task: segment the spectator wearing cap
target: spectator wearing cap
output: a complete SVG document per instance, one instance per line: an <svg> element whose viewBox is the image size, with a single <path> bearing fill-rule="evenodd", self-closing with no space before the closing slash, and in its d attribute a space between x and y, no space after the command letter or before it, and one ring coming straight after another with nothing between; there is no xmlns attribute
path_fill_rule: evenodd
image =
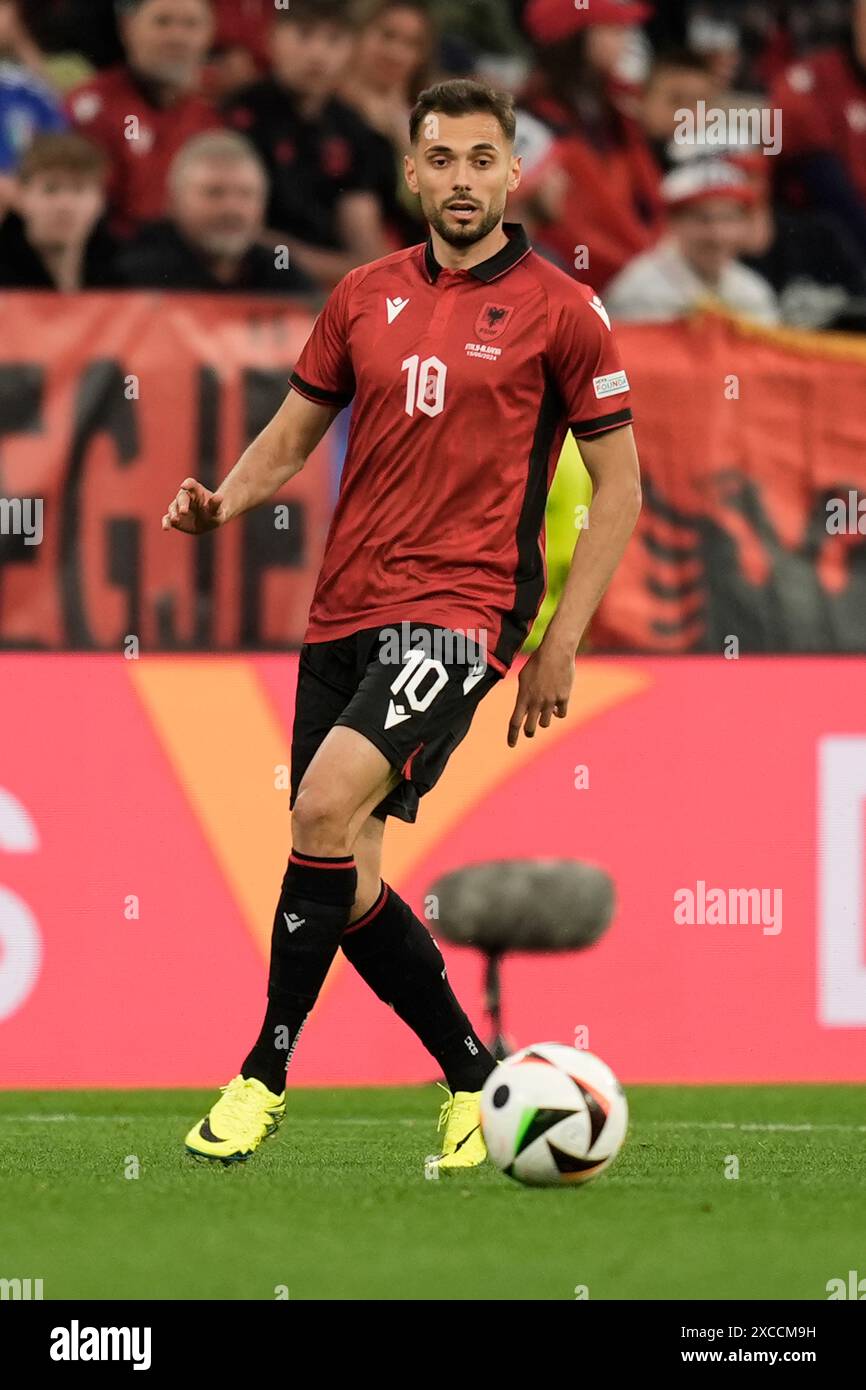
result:
<svg viewBox="0 0 866 1390"><path fill-rule="evenodd" d="M5 288L58 290L65 293L114 285L113 267L114 247L102 224L106 203L107 160L103 152L75 133L37 136L24 155L18 173L16 209L0 225L0 286Z"/></svg>
<svg viewBox="0 0 866 1390"><path fill-rule="evenodd" d="M213 88L224 102L238 92L267 75L270 69L270 39L275 8L291 8L291 4L280 6L273 0L211 0L215 16L216 30L210 73Z"/></svg>
<svg viewBox="0 0 866 1390"><path fill-rule="evenodd" d="M281 255L260 244L267 200L267 175L259 155L249 141L233 131L217 131L196 136L176 156L169 173L170 217L143 230L119 259L119 277L131 287L191 292L229 293L308 294L314 289L309 280Z"/></svg>
<svg viewBox="0 0 866 1390"><path fill-rule="evenodd" d="M536 234L538 248L601 290L632 258L655 243L663 227L663 209L659 194L660 172L645 132L637 119L620 104L618 70L636 29L651 13L649 6L628 0L593 0L590 6L579 9L556 0L529 0L523 21L535 44L537 64L519 104L547 124L557 140L557 160L567 179L560 219Z"/></svg>
<svg viewBox="0 0 866 1390"><path fill-rule="evenodd" d="M227 107L228 122L251 139L265 162L272 183L268 222L275 241L288 243L295 263L323 286L333 287L352 267L383 257L388 252L381 187L384 167L396 188L396 175L390 145L351 108L335 96L355 49L356 27L351 11L342 0L293 0L290 9L274 11L271 38L271 76L240 93Z"/></svg>
<svg viewBox="0 0 866 1390"><path fill-rule="evenodd" d="M212 18L209 0L118 0L120 31L127 62L100 74L74 91L69 98L69 110L76 127L108 153L111 169L109 192L112 227L120 236L131 236L141 224L163 217L166 204L168 171L176 154L191 137L222 124L214 108L198 93L203 64L212 39Z"/></svg>
<svg viewBox="0 0 866 1390"><path fill-rule="evenodd" d="M780 322L777 300L767 281L737 260L746 236L748 214L758 195L746 175L731 164L720 160L699 160L666 176L662 189L670 219L670 232L656 248L639 256L616 277L606 290L605 301L612 318L634 322L664 322L684 317L703 308L718 307L767 325Z"/></svg>
<svg viewBox="0 0 866 1390"><path fill-rule="evenodd" d="M733 93L743 65L743 35L733 17L699 11L690 17L688 24L688 38L690 48L700 55L716 79L722 92Z"/></svg>
<svg viewBox="0 0 866 1390"><path fill-rule="evenodd" d="M271 21L275 7L274 0L212 0L215 22L215 40L214 47L222 69L222 84L225 92L248 84L266 71L268 64L268 38Z"/></svg>

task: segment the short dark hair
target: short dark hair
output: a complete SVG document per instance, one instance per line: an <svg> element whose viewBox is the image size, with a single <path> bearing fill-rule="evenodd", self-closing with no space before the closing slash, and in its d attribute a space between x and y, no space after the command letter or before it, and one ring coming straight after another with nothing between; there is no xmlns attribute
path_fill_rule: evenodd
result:
<svg viewBox="0 0 866 1390"><path fill-rule="evenodd" d="M149 0L115 0L114 8L118 19L132 14L146 4ZM212 0L203 0L207 7L212 10Z"/></svg>
<svg viewBox="0 0 866 1390"><path fill-rule="evenodd" d="M17 171L20 182L27 183L39 175L47 173L61 173L90 180L103 185L108 181L109 161L104 151L76 132L38 134L22 157Z"/></svg>
<svg viewBox="0 0 866 1390"><path fill-rule="evenodd" d="M468 79L453 79L427 89L421 93L410 117L410 133L412 145L416 143L419 132L426 117L432 113L456 117L478 113L494 114L509 142L513 144L516 134L516 116L513 97L509 94L498 92L483 83Z"/></svg>
<svg viewBox="0 0 866 1390"><path fill-rule="evenodd" d="M274 19L279 22L292 22L305 25L320 24L330 24L353 30L358 27L358 20L352 0L290 0L288 8L279 8L275 10Z"/></svg>
<svg viewBox="0 0 866 1390"><path fill-rule="evenodd" d="M712 76L709 63L702 55L693 50L686 47L674 47L659 51L652 60L647 82L652 82L661 72L678 71L689 71L699 73L705 76Z"/></svg>

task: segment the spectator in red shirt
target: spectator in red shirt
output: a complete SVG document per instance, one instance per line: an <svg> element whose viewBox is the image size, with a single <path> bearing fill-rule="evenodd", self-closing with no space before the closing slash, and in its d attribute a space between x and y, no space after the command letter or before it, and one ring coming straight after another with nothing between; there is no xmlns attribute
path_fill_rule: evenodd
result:
<svg viewBox="0 0 866 1390"><path fill-rule="evenodd" d="M127 57L126 63L101 74L74 91L69 98L69 113L79 129L108 153L112 169L109 193L112 228L118 235L129 236L144 222L161 218L166 206L168 172L176 152L193 136L222 124L213 107L198 94L202 68L211 41L213 25L209 0L118 0L121 36Z"/></svg>
<svg viewBox="0 0 866 1390"><path fill-rule="evenodd" d="M210 89L219 99L226 99L233 92L249 84L267 72L269 60L269 38L275 7L274 0L212 0L216 27L213 60L209 73Z"/></svg>
<svg viewBox="0 0 866 1390"><path fill-rule="evenodd" d="M593 0L589 8L572 8L558 0L529 0L524 21L537 49L538 65L520 102L530 113L547 124L557 138L557 161L569 180L559 220L536 234L537 245L560 264L602 292L606 283L635 257L655 243L664 223L664 210L659 190L661 174L644 130L616 101L618 67L631 29L650 15L650 7L632 0Z"/></svg>
<svg viewBox="0 0 866 1390"><path fill-rule="evenodd" d="M787 68L771 89L770 104L782 110L783 156L779 171L779 190L788 204L816 208L835 216L866 250L866 0L854 0L851 38L846 44L818 51Z"/></svg>

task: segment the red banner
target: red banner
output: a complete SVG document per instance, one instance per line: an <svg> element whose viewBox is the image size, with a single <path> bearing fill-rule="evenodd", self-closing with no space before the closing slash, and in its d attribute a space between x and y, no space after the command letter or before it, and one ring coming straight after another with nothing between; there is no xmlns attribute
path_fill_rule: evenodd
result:
<svg viewBox="0 0 866 1390"><path fill-rule="evenodd" d="M638 528L595 622L593 637L598 649L652 652L722 652L733 636L742 652L866 652L866 387L866 344L860 339L747 329L723 319L710 317L671 325L617 327L634 394L634 409L644 482L644 509Z"/></svg>
<svg viewBox="0 0 866 1390"><path fill-rule="evenodd" d="M619 902L612 927L595 949L576 955L506 958L503 973L505 1029L517 1046L542 1039L575 1040L604 1056L626 1082L866 1081L866 659L641 659L582 660L568 718L509 751L505 734L517 687L514 672L482 703L471 732L412 826L388 822L384 875L423 916L431 883L444 871L488 859L546 856L585 859L608 870ZM33 656L0 657L0 1087L217 1085L234 1074L261 1022L271 922L290 843L287 779L296 658ZM407 1083L429 1079L436 1069L420 1045L339 955L292 1064L293 1084ZM456 992L482 1030L482 964L476 952L444 946Z"/></svg>
<svg viewBox="0 0 866 1390"><path fill-rule="evenodd" d="M272 301L144 294L63 297L9 293L0 296L0 498L4 506L41 501L44 533L38 545L0 524L0 647L118 651L131 635L148 651L260 649L300 644L330 516L339 426L273 505L258 509L227 530L193 544L160 531L160 516L188 472L215 486L283 399L290 370L311 328L308 313ZM858 340L749 330L712 317L674 325L619 327L633 388L646 501L639 528L594 625L596 648L660 653L722 651L733 636L742 651L866 651L866 416L866 349Z"/></svg>
<svg viewBox="0 0 866 1390"><path fill-rule="evenodd" d="M215 487L286 396L288 376L313 324L309 312L269 301L152 294L63 296L8 294L0 295L0 490L4 499L42 502L43 536L38 545L11 534L0 538L0 646L120 650L127 636L136 636L145 650L266 648L301 643L330 517L335 442L326 442L273 505L259 509L225 532L194 542L161 531L161 517L185 475Z"/></svg>

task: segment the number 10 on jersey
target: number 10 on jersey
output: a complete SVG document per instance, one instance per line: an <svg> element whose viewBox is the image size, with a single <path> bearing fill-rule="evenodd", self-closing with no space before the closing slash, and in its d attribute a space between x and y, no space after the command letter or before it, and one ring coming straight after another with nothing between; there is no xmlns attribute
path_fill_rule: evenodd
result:
<svg viewBox="0 0 866 1390"><path fill-rule="evenodd" d="M402 365L402 370L408 373L406 406L405 411L412 418L417 410L431 417L439 415L444 410L447 367L437 356L428 357L422 362L417 354L406 359Z"/></svg>

